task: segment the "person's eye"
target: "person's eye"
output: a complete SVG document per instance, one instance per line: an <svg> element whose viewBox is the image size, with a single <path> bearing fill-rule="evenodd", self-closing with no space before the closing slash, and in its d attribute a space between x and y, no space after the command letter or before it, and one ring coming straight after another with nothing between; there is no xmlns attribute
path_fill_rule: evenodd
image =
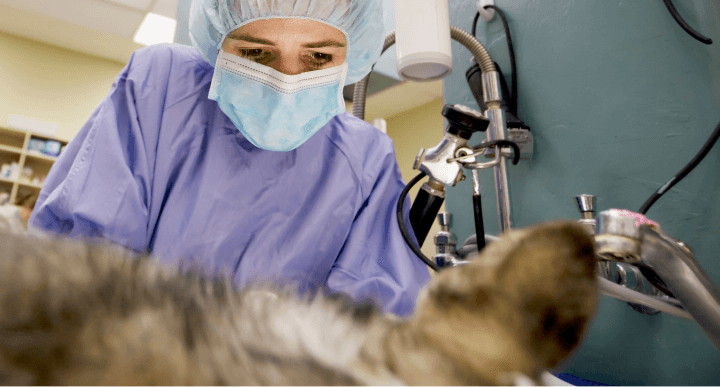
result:
<svg viewBox="0 0 720 387"><path fill-rule="evenodd" d="M332 54L328 54L317 52L310 54L311 60L312 58L311 64L313 67L317 69L330 62L332 62L333 58Z"/></svg>
<svg viewBox="0 0 720 387"><path fill-rule="evenodd" d="M258 62L262 61L268 58L269 55L270 54L261 49L240 49L239 52L240 56L247 59Z"/></svg>

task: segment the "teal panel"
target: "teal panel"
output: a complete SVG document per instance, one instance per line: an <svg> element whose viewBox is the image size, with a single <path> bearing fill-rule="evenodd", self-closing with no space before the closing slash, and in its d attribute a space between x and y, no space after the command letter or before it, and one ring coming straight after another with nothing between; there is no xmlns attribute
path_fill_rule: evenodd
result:
<svg viewBox="0 0 720 387"><path fill-rule="evenodd" d="M573 196L584 193L596 195L598 209L625 208L637 211L647 197L672 177L695 155L720 120L720 3L716 0L674 0L677 9L690 25L715 42L707 46L690 37L675 23L661 0L606 1L548 0L495 0L509 19L517 60L520 115L531 128L535 139L534 159L509 168L512 216L516 228L552 219L578 219ZM720 385L720 354L694 322L667 315L644 316L618 300L604 297L584 347L560 370L596 382L631 385ZM720 190L720 145L715 146L699 167L660 199L647 213L670 234L692 246L698 261L715 282L720 284L720 204L716 196ZM454 73L445 81L445 101L478 108L464 79L471 55L459 44L453 41ZM454 216L453 231L462 241L473 232L470 180L448 191L447 208ZM510 80L510 66L502 23L497 17L488 24L480 19L477 35ZM498 231L492 172L482 171L486 229L493 233ZM450 1L451 24L469 32L476 10L474 1Z"/></svg>

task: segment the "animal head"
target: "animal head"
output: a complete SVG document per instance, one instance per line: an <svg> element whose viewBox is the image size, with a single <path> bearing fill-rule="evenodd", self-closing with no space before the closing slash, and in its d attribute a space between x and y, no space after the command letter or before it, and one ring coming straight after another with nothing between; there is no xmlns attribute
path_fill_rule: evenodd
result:
<svg viewBox="0 0 720 387"><path fill-rule="evenodd" d="M509 232L488 246L468 264L447 269L439 273L420 299L412 324L450 356L454 356L467 368L488 375L489 380L495 380L506 372L519 371L535 377L543 370L558 366L580 343L587 326L595 312L598 299L595 278L595 257L592 237L575 222L553 222L531 228Z"/></svg>

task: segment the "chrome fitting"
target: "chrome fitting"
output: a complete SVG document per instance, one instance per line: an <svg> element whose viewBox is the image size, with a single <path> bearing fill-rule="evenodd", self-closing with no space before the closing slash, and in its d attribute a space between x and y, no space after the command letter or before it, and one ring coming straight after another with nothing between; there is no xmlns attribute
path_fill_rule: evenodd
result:
<svg viewBox="0 0 720 387"><path fill-rule="evenodd" d="M414 169L422 171L431 178L445 185L454 186L464 179L461 163L455 162L451 162L450 159L454 158L457 150L463 147L467 144L467 140L455 135L445 132L444 136L438 145L430 149L426 150L422 148L415 160Z"/></svg>
<svg viewBox="0 0 720 387"><path fill-rule="evenodd" d="M455 266L463 263L458 256L456 248L457 244L457 240L454 234L449 231L449 227L452 219L450 212L444 211L437 215L438 222L442 230L435 234L436 253L433 258L440 268L441 267Z"/></svg>
<svg viewBox="0 0 720 387"><path fill-rule="evenodd" d="M445 199L444 198L446 197L445 186L441 183L435 180L431 179L420 187L431 195Z"/></svg>
<svg viewBox="0 0 720 387"><path fill-rule="evenodd" d="M597 234L595 238L597 253L598 257L602 259L611 260L628 263L634 263L639 262L641 251L641 242L639 233L635 218L626 214L619 210L612 209L601 212L598 218L597 229Z"/></svg>
<svg viewBox="0 0 720 387"><path fill-rule="evenodd" d="M484 101L488 104L495 102L500 103L502 100L502 95L500 85L499 73L496 71L492 71L488 72L482 72L482 81L483 93Z"/></svg>

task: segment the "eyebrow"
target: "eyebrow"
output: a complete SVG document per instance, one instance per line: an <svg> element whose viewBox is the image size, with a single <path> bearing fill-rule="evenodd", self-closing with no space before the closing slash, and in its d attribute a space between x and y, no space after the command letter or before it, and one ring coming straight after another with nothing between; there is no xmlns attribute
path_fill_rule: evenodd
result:
<svg viewBox="0 0 720 387"><path fill-rule="evenodd" d="M262 44L274 46L276 45L274 42L259 38L254 37L246 34L232 34L227 37L234 40L240 40L252 43ZM301 47L308 48L335 47L346 47L346 44L332 40L326 40L318 42L305 44Z"/></svg>

